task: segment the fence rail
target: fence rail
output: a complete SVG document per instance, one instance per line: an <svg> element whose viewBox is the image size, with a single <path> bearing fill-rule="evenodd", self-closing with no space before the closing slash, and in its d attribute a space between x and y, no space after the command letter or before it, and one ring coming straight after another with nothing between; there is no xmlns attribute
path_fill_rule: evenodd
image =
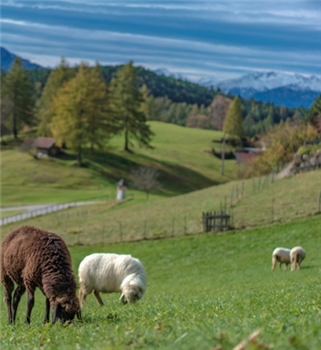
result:
<svg viewBox="0 0 321 350"><path fill-rule="evenodd" d="M226 211L221 210L219 211L207 212L202 214L203 230L204 232L217 231L223 231L223 229L227 229L231 228L232 224L231 223L231 217L230 212L226 212Z"/></svg>
<svg viewBox="0 0 321 350"><path fill-rule="evenodd" d="M82 202L75 202L49 205L44 207L32 210L22 213L7 217L0 219L0 226L4 226L8 224L13 223L27 219L33 218L44 215L52 213L58 211L70 208L75 207L86 205L90 205L99 203L102 201L94 201L88 202L84 201Z"/></svg>

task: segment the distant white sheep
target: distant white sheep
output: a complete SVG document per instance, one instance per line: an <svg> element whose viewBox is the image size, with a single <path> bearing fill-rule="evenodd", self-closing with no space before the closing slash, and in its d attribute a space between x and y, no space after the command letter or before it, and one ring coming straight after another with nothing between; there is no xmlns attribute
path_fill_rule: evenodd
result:
<svg viewBox="0 0 321 350"><path fill-rule="evenodd" d="M80 285L79 296L82 308L84 305L86 297L89 293L93 292L98 303L103 307L104 304L99 294L100 292L105 293L122 292L120 299L123 304L134 302L141 299L146 290L147 280L146 272L140 261L130 255L125 255L96 253L85 257L80 264L78 273Z"/></svg>
<svg viewBox="0 0 321 350"><path fill-rule="evenodd" d="M290 254L291 250L286 248L281 248L281 247L275 249L272 254L272 271L273 271L275 267L277 262L279 262L279 266L281 270L281 266L284 262L285 266L284 269L286 270L288 266L290 263Z"/></svg>
<svg viewBox="0 0 321 350"><path fill-rule="evenodd" d="M305 250L301 247L293 247L290 253L291 267L291 271L295 270L296 269L300 270L300 265L306 256L306 254Z"/></svg>

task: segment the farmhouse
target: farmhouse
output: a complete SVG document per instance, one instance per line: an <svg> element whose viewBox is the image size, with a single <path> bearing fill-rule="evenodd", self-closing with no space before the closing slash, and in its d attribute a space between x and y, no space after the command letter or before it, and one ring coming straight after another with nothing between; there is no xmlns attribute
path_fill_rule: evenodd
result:
<svg viewBox="0 0 321 350"><path fill-rule="evenodd" d="M54 157L58 155L60 151L60 148L55 144L55 140L54 138L44 137L38 137L33 144L33 145L37 150L37 156L47 156Z"/></svg>

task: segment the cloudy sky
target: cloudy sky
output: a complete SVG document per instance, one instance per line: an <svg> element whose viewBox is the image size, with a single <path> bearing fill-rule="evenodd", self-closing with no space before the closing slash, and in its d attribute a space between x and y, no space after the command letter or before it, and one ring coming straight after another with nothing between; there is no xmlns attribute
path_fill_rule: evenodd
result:
<svg viewBox="0 0 321 350"><path fill-rule="evenodd" d="M193 80L215 76L218 80L237 77L242 74L257 71L281 71L305 74L321 75L321 1L272 0L268 1L144 1L83 1L79 0L59 1L3 1L1 3L1 45L9 50L44 66L55 67L58 63L61 56L65 56L72 65L84 60L92 64L96 60L103 64L119 64L132 59L137 64L152 69L164 68L173 73L178 73Z"/></svg>

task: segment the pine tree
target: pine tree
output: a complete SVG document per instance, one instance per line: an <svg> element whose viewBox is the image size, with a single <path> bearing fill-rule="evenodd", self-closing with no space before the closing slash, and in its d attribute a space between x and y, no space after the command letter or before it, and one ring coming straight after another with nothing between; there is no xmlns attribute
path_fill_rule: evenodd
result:
<svg viewBox="0 0 321 350"><path fill-rule="evenodd" d="M156 102L154 97L151 95L149 90L146 85L145 83L141 88L140 91L142 93L143 97L143 101L141 106L141 110L146 116L148 120L158 120L159 118L159 108Z"/></svg>
<svg viewBox="0 0 321 350"><path fill-rule="evenodd" d="M242 140L244 134L243 129L243 121L240 103L238 97L235 97L232 103L229 108L224 124L223 129L226 133L233 137L235 137L239 140Z"/></svg>
<svg viewBox="0 0 321 350"><path fill-rule="evenodd" d="M31 82L26 72L22 67L20 58L17 57L14 61L12 67L3 79L2 92L2 98L6 98L10 100L11 110L7 114L7 125L12 131L16 140L18 136L18 129L25 125L31 126L34 122L34 109L35 101Z"/></svg>
<svg viewBox="0 0 321 350"><path fill-rule="evenodd" d="M58 143L62 144L66 142L69 147L77 152L77 162L81 166L83 149L89 142L92 147L96 146L102 147L104 142L114 133L118 130L116 123L111 113L108 113L108 105L107 88L97 67L92 69L82 64L76 76L63 86L57 93L53 100L53 110L54 114L52 119L51 130Z"/></svg>
<svg viewBox="0 0 321 350"><path fill-rule="evenodd" d="M147 118L145 113L141 111L141 106L144 101L142 93L138 90L138 83L137 70L133 67L133 63L131 60L130 62L121 67L117 71L117 77L111 80L111 98L113 102L112 107L115 114L116 115L121 128L124 132L125 139L124 150L129 151L129 139L131 137L138 141L141 146L151 147L150 144L151 138L153 134L146 122Z"/></svg>
<svg viewBox="0 0 321 350"><path fill-rule="evenodd" d="M67 82L75 76L76 72L75 70L70 68L68 64L64 58L61 58L60 64L57 69L52 70L49 76L40 99L37 104L37 116L40 122L38 129L38 133L42 136L52 136L52 133L50 127L53 115L54 115L53 100L57 93L60 88Z"/></svg>

